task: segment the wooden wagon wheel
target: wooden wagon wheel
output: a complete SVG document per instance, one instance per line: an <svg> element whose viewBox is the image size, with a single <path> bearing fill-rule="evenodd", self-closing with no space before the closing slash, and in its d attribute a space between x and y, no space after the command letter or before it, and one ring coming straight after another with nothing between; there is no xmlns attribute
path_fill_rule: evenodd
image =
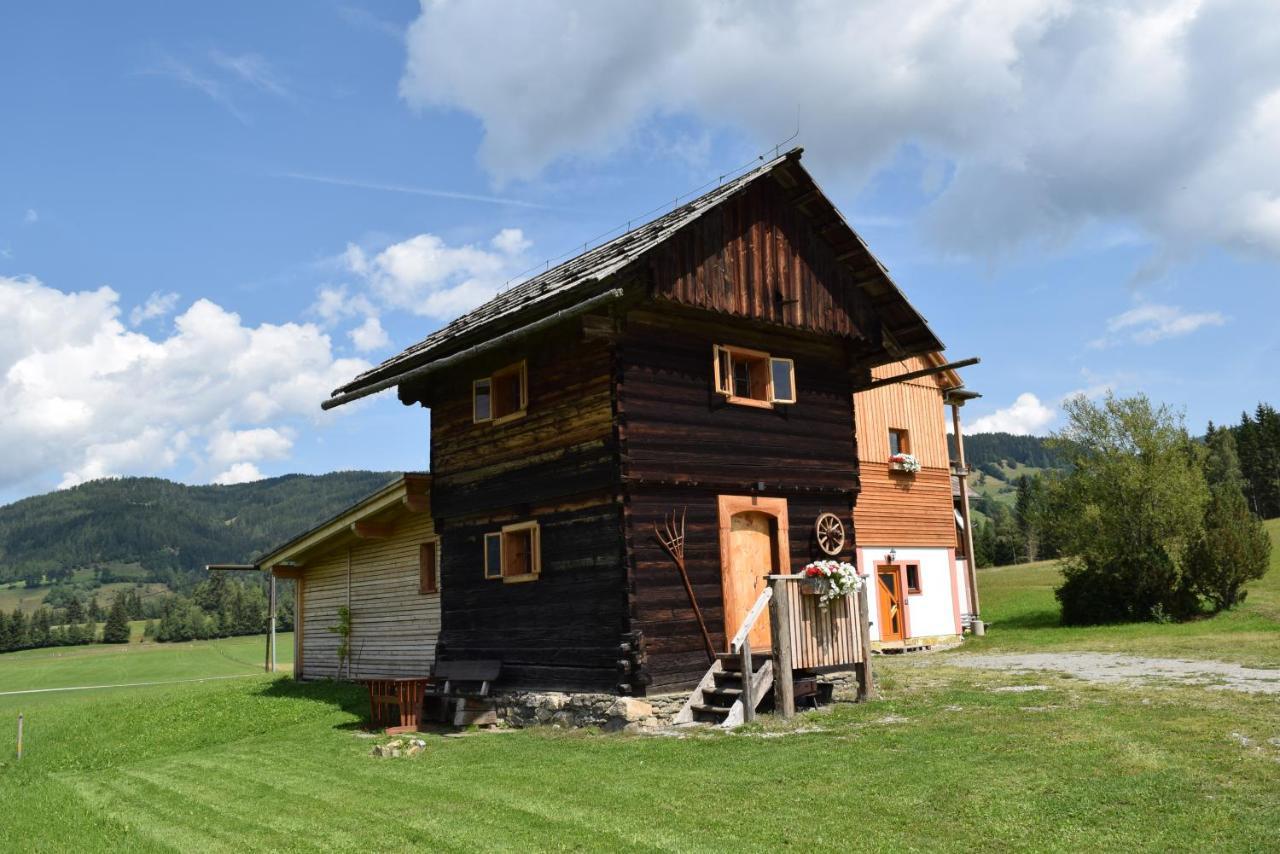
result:
<svg viewBox="0 0 1280 854"><path fill-rule="evenodd" d="M843 524L839 517L833 513L825 512L820 514L815 523L815 533L819 547L826 555L835 556L839 555L845 545L845 533Z"/></svg>

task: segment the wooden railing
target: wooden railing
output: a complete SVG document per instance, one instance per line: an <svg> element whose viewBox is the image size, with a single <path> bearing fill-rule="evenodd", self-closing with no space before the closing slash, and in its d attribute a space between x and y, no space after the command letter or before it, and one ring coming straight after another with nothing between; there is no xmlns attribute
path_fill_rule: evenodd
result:
<svg viewBox="0 0 1280 854"><path fill-rule="evenodd" d="M746 614L740 627L730 643L730 652L740 656L743 691L743 716L745 723L755 719L755 707L759 700L749 638L750 633L774 596L773 585L765 587L750 610Z"/></svg>
<svg viewBox="0 0 1280 854"><path fill-rule="evenodd" d="M794 694L793 671L801 669L854 669L858 676L858 700L867 700L873 689L870 655L869 612L866 584L856 593L836 600L823 607L819 596L802 592L802 586L809 583L801 575L770 575L768 588L773 642L774 670L778 707L785 718L794 715Z"/></svg>

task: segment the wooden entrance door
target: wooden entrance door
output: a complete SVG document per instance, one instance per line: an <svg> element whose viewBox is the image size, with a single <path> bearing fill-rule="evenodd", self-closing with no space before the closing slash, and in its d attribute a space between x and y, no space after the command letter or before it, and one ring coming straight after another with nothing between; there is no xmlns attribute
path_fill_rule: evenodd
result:
<svg viewBox="0 0 1280 854"><path fill-rule="evenodd" d="M881 641L900 641L905 639L904 628L903 594L899 567L890 565L877 568L877 593L880 636Z"/></svg>
<svg viewBox="0 0 1280 854"><path fill-rule="evenodd" d="M766 575L789 572L786 506L784 499L721 496L720 502L721 556L726 648L741 626L745 617L767 585ZM752 648L768 648L772 642L767 611L756 622L749 636Z"/></svg>

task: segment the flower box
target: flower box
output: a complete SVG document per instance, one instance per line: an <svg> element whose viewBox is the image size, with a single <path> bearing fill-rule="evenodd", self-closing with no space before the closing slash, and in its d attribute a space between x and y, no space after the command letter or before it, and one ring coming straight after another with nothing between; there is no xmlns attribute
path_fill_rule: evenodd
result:
<svg viewBox="0 0 1280 854"><path fill-rule="evenodd" d="M918 460L911 454L900 453L892 455L889 459L889 466L891 470L913 474L917 473L921 470L921 466Z"/></svg>
<svg viewBox="0 0 1280 854"><path fill-rule="evenodd" d="M805 595L819 595L821 607L826 608L829 604L861 589L863 585L863 579L854 564L833 560L823 560L810 563L805 567L800 584L800 592Z"/></svg>
<svg viewBox="0 0 1280 854"><path fill-rule="evenodd" d="M821 595L827 588L827 583L825 579L821 577L804 577L799 583L800 593L804 595Z"/></svg>

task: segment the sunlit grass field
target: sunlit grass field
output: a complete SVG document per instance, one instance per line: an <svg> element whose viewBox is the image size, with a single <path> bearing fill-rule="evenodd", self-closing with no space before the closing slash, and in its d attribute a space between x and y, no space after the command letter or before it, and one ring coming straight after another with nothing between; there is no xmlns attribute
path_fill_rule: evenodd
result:
<svg viewBox="0 0 1280 854"><path fill-rule="evenodd" d="M367 702L359 687L256 675L222 681L0 697L0 851L487 850L678 851L868 850L875 851L1280 850L1280 700L1184 685L1113 686L1047 673L1025 676L951 666L967 650L1108 649L1261 662L1273 660L1277 639L1277 572L1257 584L1241 610L1186 626L1142 625L1069 631L1055 625L1052 567L1022 567L981 573L989 637L956 653L876 659L882 700L803 714L792 724L770 719L732 734L649 737L538 729L496 734L431 735L422 757L376 760L360 730ZM43 660L37 652L0 657L0 690L251 673L261 664L261 637L193 644L130 646L129 650ZM27 715L27 754L20 764L12 759L12 725L19 708Z"/></svg>
<svg viewBox="0 0 1280 854"><path fill-rule="evenodd" d="M1052 591L1061 582L1056 561L978 570L982 614L991 629L988 636L965 644L966 651L992 651L1050 649L1124 652L1147 656L1207 658L1253 666L1280 667L1280 548L1273 548L1270 572L1262 579L1249 583L1247 601L1236 609L1204 619L1178 624L1137 623L1095 627L1064 627L1059 624L1059 608ZM1280 518L1265 523L1274 543L1280 543Z"/></svg>

